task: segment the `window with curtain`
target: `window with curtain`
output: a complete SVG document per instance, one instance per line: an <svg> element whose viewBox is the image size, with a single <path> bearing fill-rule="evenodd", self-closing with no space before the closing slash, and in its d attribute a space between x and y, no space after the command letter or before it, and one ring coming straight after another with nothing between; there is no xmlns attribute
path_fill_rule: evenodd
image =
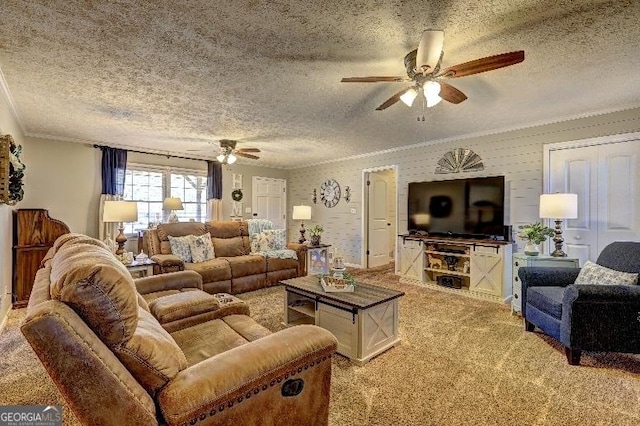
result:
<svg viewBox="0 0 640 426"><path fill-rule="evenodd" d="M138 221L134 223L125 223L125 233L133 233L137 230L148 228L150 223L155 224L165 222L169 213L162 210L163 200L168 197L176 197L181 199L184 209L175 212L181 222L186 222L192 219L199 222L206 221L207 172L203 170L184 169L134 164L129 164L126 171L124 194L123 199L138 202Z"/></svg>

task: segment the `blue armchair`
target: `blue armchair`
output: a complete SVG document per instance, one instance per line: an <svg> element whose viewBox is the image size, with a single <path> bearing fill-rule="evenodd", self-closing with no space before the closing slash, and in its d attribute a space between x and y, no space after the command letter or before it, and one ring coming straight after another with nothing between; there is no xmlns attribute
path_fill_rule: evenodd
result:
<svg viewBox="0 0 640 426"><path fill-rule="evenodd" d="M558 267L553 268L533 267L524 267L519 269L519 276L522 286L522 312L526 331L532 332L536 326L548 335L559 341L565 348L565 353L569 364L578 366L582 350L593 351L606 351L630 353L640 353L640 285L607 285L589 284L573 285L581 269ZM614 242L605 247L595 263L621 272L640 273L640 242Z"/></svg>

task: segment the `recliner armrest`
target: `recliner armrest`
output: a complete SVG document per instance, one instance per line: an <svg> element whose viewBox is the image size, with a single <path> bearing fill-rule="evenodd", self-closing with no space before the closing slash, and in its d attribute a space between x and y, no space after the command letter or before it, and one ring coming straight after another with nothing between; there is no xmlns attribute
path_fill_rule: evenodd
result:
<svg viewBox="0 0 640 426"><path fill-rule="evenodd" d="M528 287L543 286L565 287L574 283L580 271L580 268L560 267L520 267L518 273L518 275L523 286L523 294L524 292L524 286Z"/></svg>
<svg viewBox="0 0 640 426"><path fill-rule="evenodd" d="M203 290L202 276L194 271L179 271L158 275L154 275L149 277L139 278L134 280L137 290L142 295L161 291L172 290L177 290L179 291L185 288L196 288L200 290Z"/></svg>
<svg viewBox="0 0 640 426"><path fill-rule="evenodd" d="M623 303L640 303L640 285L606 285L586 284L584 285L571 285L566 288L563 297L563 305L569 305L576 301L593 301L599 303L610 303L614 302Z"/></svg>
<svg viewBox="0 0 640 426"><path fill-rule="evenodd" d="M150 259L157 263L160 267L164 274L165 270L170 270L173 268L179 268L179 270L184 270L184 261L177 256L173 254L156 254L152 256L151 255Z"/></svg>
<svg viewBox="0 0 640 426"><path fill-rule="evenodd" d="M308 246L305 244L301 244L292 242L288 242L286 246L287 249L294 250L298 258L298 276L306 275L306 259Z"/></svg>
<svg viewBox="0 0 640 426"><path fill-rule="evenodd" d="M158 393L157 401L166 421L170 425L187 424L194 419L200 424L210 424L214 423L256 425L261 424L265 412L278 413L281 424L326 424L330 388L331 356L337 348L336 338L328 331L312 325L303 325L286 329L234 348L183 370Z"/></svg>

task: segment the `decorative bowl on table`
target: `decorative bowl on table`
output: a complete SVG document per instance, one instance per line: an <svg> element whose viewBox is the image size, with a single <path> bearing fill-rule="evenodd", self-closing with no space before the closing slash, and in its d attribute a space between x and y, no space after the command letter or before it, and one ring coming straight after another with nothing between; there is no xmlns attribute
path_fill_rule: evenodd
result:
<svg viewBox="0 0 640 426"><path fill-rule="evenodd" d="M348 277L343 277L341 278L333 276L327 275L320 275L320 282L325 292L353 292L355 288L354 282L352 278Z"/></svg>

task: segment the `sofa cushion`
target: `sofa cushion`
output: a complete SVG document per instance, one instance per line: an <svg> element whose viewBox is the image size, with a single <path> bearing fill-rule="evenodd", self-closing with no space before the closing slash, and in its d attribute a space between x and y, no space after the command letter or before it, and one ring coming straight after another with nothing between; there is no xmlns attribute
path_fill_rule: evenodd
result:
<svg viewBox="0 0 640 426"><path fill-rule="evenodd" d="M613 285L618 285L622 284L627 285L633 285L638 284L638 275L640 274L634 273L622 272L599 265L588 260L581 269L578 276L573 284L590 284Z"/></svg>
<svg viewBox="0 0 640 426"><path fill-rule="evenodd" d="M267 272L271 272L276 271L290 269L297 269L298 265L297 255L295 259L289 258L280 258L267 256L266 261L267 268Z"/></svg>
<svg viewBox="0 0 640 426"><path fill-rule="evenodd" d="M169 235L168 239L171 249L171 253L179 258L184 262L191 262L192 260L191 246L190 242L192 238L192 235L176 237Z"/></svg>
<svg viewBox="0 0 640 426"><path fill-rule="evenodd" d="M223 258L218 258L199 263L185 263L185 270L192 270L198 272L202 277L203 283L207 283L212 282L228 280L232 279L231 269L227 260Z"/></svg>
<svg viewBox="0 0 640 426"><path fill-rule="evenodd" d="M560 319L562 315L562 303L565 287L554 287L556 286L544 287L529 287L527 290L527 304L534 306L538 309L558 319Z"/></svg>
<svg viewBox="0 0 640 426"><path fill-rule="evenodd" d="M189 366L194 365L248 342L221 319L215 319L171 333L171 335L186 357Z"/></svg>
<svg viewBox="0 0 640 426"><path fill-rule="evenodd" d="M139 308L139 315L138 324L131 339L112 348L116 355L132 374L148 392L152 397L161 388L181 371L187 367L187 361L185 355L170 335L149 312Z"/></svg>
<svg viewBox="0 0 640 426"><path fill-rule="evenodd" d="M259 324L248 316L244 315L226 315L222 320L245 339L248 341L253 341L271 334L271 331Z"/></svg>
<svg viewBox="0 0 640 426"><path fill-rule="evenodd" d="M245 246L245 238L249 238L240 236L228 238L218 238L214 236L212 238L212 242L216 256L217 257L227 257L240 256L245 255L249 253Z"/></svg>
<svg viewBox="0 0 640 426"><path fill-rule="evenodd" d="M52 299L63 301L72 308L107 345L113 345L125 342L131 337L137 325L138 317L138 305L137 292L132 278L126 268L104 245L83 242L79 240L75 242L69 241L60 248L51 262L50 286Z"/></svg>
<svg viewBox="0 0 640 426"><path fill-rule="evenodd" d="M168 240L168 236L181 237L181 236L196 235L196 236L205 234L207 231L203 223L197 222L181 222L177 223L164 223L157 226L156 230L160 241L164 241Z"/></svg>
<svg viewBox="0 0 640 426"><path fill-rule="evenodd" d="M207 233L200 236L191 236L189 243L192 259L192 263L199 263L216 258L210 235L211 234Z"/></svg>
<svg viewBox="0 0 640 426"><path fill-rule="evenodd" d="M264 274L266 271L266 261L264 257L257 255L243 255L245 256L228 257L226 259L230 265L232 277L235 278L249 276L259 274Z"/></svg>
<svg viewBox="0 0 640 426"><path fill-rule="evenodd" d="M192 316L214 311L219 308L219 301L211 295L201 290L182 292L172 295L155 299L149 303L149 310L153 315L161 324L165 324Z"/></svg>

